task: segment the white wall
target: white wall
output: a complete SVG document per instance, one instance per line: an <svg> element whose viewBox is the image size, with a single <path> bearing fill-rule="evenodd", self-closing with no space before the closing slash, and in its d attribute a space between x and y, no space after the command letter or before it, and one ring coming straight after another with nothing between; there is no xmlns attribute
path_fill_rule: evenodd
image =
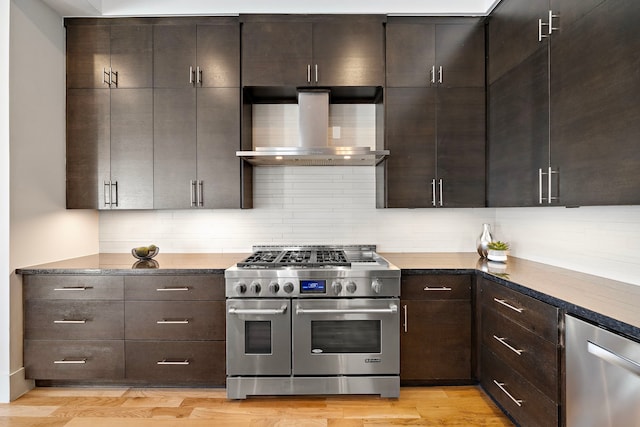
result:
<svg viewBox="0 0 640 427"><path fill-rule="evenodd" d="M5 77L0 79L0 402L8 402L10 395L10 345L10 290L9 242L10 219L9 204L10 197L9 172L10 143L9 132L9 72L10 8L9 3L2 1L0 5L0 75Z"/></svg>
<svg viewBox="0 0 640 427"><path fill-rule="evenodd" d="M12 0L10 12L10 180L10 263L10 298L0 301L7 306L3 313L10 312L10 338L2 337L0 348L10 350L9 378L11 382L10 399L25 391L30 383L25 381L22 366L22 289L21 278L12 272L19 267L94 253L98 252L98 214L92 211L67 211L65 207L65 69L64 30L61 17L38 0ZM6 390L1 399L7 400Z"/></svg>

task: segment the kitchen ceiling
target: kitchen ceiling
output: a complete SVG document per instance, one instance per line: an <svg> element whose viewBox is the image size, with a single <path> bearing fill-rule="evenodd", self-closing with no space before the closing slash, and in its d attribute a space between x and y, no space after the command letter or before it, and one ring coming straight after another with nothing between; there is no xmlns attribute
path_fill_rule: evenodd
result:
<svg viewBox="0 0 640 427"><path fill-rule="evenodd" d="M235 15L243 13L363 13L399 15L486 15L500 0L349 0L324 0L320 2L302 2L298 0L278 0L267 2L263 0L244 0L232 2L225 0L41 0L63 16L82 16L86 17L188 15Z"/></svg>

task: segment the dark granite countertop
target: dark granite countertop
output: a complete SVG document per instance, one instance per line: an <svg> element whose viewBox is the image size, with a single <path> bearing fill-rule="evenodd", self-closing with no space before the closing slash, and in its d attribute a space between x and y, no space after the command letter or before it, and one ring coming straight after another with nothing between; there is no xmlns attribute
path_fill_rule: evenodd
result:
<svg viewBox="0 0 640 427"><path fill-rule="evenodd" d="M568 312L634 338L640 340L640 286L626 283L513 257L504 265L483 261L474 253L380 253L386 258L401 269L403 274L438 273L477 273L523 293L562 308ZM17 274L103 274L108 275L141 274L222 274L225 269L250 255L240 253L218 254L159 254L154 259L158 264L158 268L133 268L136 261L131 254L117 254L104 253L17 269Z"/></svg>

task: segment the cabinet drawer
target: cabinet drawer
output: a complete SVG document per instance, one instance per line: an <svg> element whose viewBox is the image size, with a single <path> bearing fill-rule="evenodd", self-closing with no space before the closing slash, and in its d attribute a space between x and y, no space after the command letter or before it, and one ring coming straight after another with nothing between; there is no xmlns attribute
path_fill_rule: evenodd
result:
<svg viewBox="0 0 640 427"><path fill-rule="evenodd" d="M126 378L164 384L171 383L176 384L193 382L206 383L221 385L225 385L225 341L197 342L190 341L174 342L160 342L148 341L140 342L126 341Z"/></svg>
<svg viewBox="0 0 640 427"><path fill-rule="evenodd" d="M558 309L550 305L505 287L486 280L482 280L481 299L483 305L489 307L545 339L554 343L558 343L558 323L559 319Z"/></svg>
<svg viewBox="0 0 640 427"><path fill-rule="evenodd" d="M403 275L401 279L401 294L403 299L426 300L459 299L470 299L471 293L471 277L468 275Z"/></svg>
<svg viewBox="0 0 640 427"><path fill-rule="evenodd" d="M558 376L559 360L558 347L519 325L506 319L505 317L490 309L483 307L482 312L482 341L484 345L510 365L504 369L514 369L553 400L558 402L559 394Z"/></svg>
<svg viewBox="0 0 640 427"><path fill-rule="evenodd" d="M62 340L85 339L95 340L104 339L124 339L124 301L96 301L40 300L26 300L25 305L25 339L58 339Z"/></svg>
<svg viewBox="0 0 640 427"><path fill-rule="evenodd" d="M25 340L24 356L25 374L27 378L44 380L119 379L124 379L124 341L95 341L91 340L79 341L31 340Z"/></svg>
<svg viewBox="0 0 640 427"><path fill-rule="evenodd" d="M125 279L125 295L127 300L224 300L224 276L221 274L205 275L151 276L127 276Z"/></svg>
<svg viewBox="0 0 640 427"><path fill-rule="evenodd" d="M505 362L486 348L482 348L482 378L481 383L484 390L492 396L501 405L503 409L515 419L519 425L530 427L546 427L558 425L558 405L552 401L517 373L505 366Z"/></svg>
<svg viewBox="0 0 640 427"><path fill-rule="evenodd" d="M59 275L26 275L24 278L24 299L28 300L33 299L58 299L75 300L79 299L122 300L124 295L123 286L124 281L122 276L101 276L79 275L57 276Z"/></svg>
<svg viewBox="0 0 640 427"><path fill-rule="evenodd" d="M125 339L172 340L225 340L225 301L126 301L125 306Z"/></svg>

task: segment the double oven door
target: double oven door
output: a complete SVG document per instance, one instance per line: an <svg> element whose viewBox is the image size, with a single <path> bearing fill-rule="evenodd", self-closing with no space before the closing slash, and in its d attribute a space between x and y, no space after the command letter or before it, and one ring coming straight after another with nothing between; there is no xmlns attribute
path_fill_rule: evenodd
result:
<svg viewBox="0 0 640 427"><path fill-rule="evenodd" d="M320 299L312 298L294 299L227 299L227 376L327 376L350 375L399 375L399 300L395 298Z"/></svg>

